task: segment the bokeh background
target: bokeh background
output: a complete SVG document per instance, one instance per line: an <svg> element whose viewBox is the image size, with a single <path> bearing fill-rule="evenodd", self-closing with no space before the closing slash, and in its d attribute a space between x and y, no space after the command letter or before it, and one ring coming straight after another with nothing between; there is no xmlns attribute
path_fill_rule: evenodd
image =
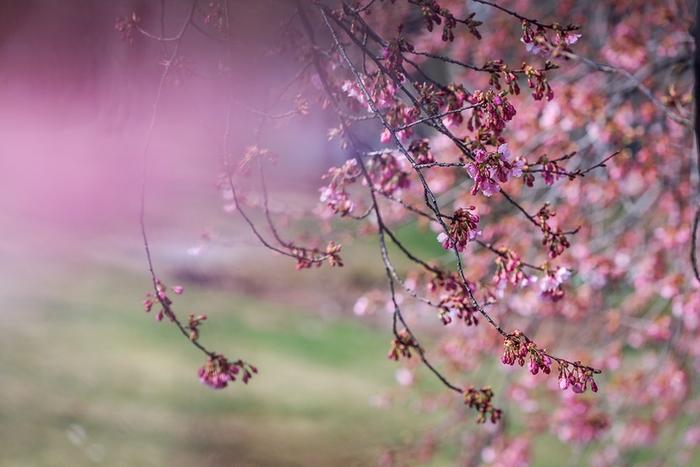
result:
<svg viewBox="0 0 700 467"><path fill-rule="evenodd" d="M364 323L351 314L355 298L382 277L374 242L356 244L348 253L357 259L331 277L324 271L295 272L294 265L263 250L232 215L223 212L216 182L221 170L219 141L212 141L212 133L223 133L223 108L212 105L223 84L210 77L185 73L166 87L150 156L147 217L156 263L162 276L187 288L177 307L183 311L209 314L205 340L214 349L252 361L262 370L250 385L215 392L200 384L195 374L202 356L171 327L142 312L141 299L150 286L137 222L142 151L161 67L159 45L137 38L131 47L114 29L116 18L138 10L147 25L156 21L160 1L66 1L0 1L0 332L0 466L90 466L364 465L374 463L386 445L406 441L438 419L409 406L393 407L386 403L396 389L395 366L385 359L389 338L386 316ZM311 121L303 128L280 130L277 143L305 156L302 166L279 167L274 192L298 197L305 207L314 207L320 173L337 156L326 144L323 128ZM254 44L239 51L239 68L250 75L236 97L250 103L265 85L265 77L292 64L276 63L273 69L261 69ZM236 22L241 35L265 33L258 7L247 1ZM249 145L251 129L244 111L234 123L236 144ZM167 29L176 30L188 2L168 2ZM187 55L204 63L213 59L194 33ZM320 138L308 135L319 128Z"/></svg>
<svg viewBox="0 0 700 467"><path fill-rule="evenodd" d="M341 229L335 235L319 234L343 242L344 269L296 271L293 264L261 247L235 214L227 211L216 183L221 172L224 99L233 85L203 71L220 69L218 45L193 31L182 54L188 58L165 85L149 154L147 223L158 274L170 285L183 285L186 293L175 302L178 313L207 313L202 337L210 348L255 363L262 371L248 386L238 385L216 392L200 384L195 374L203 357L170 326L143 312L141 302L150 285L138 223L142 156L164 54L159 44L136 35L131 45L115 29L115 20L137 10L146 29L159 29L160 0L0 0L0 466L281 466L374 465L395 450L410 445L415 464L454 465L463 431L450 432L450 424L474 417L444 413L440 398L451 397L423 368L409 374L385 358L390 340L390 315L380 307L372 316L358 316L357 296L386 285L375 239ZM233 94L241 109L233 115L233 144L241 150L254 139L255 123L245 106L255 107L298 66L283 59L264 60L271 34L294 3L238 1L235 24L237 39ZM330 117L320 112L287 126L270 126L268 145L286 155L270 173L273 209L311 209L317 204L320 175L343 156L326 137ZM577 465L585 460L585 448L572 449L546 432L533 443L534 466ZM409 223L395 229L405 244L421 256L435 258L444 255L431 232ZM498 389L508 377L494 358L469 375L471 380L491 382ZM166 30L174 34L186 14L188 1L167 1ZM670 451L694 420L681 414L659 444ZM442 326L436 321L420 330L427 348L438 339ZM319 233L312 224L285 225L296 238ZM660 455L641 448L627 457L632 464ZM430 457L432 432L452 436ZM409 265L395 261L402 275Z"/></svg>

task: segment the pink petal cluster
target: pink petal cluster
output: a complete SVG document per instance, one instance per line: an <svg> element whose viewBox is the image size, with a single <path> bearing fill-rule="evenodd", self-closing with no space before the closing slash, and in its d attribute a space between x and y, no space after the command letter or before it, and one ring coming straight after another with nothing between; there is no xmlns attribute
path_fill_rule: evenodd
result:
<svg viewBox="0 0 700 467"><path fill-rule="evenodd" d="M382 74L376 72L363 77L363 83L366 90L377 109L382 110L388 109L396 106L399 101L396 95L397 88L393 80ZM355 80L347 80L342 84L341 89L349 98L356 101L365 106L367 111L373 111L370 105L363 90Z"/></svg>
<svg viewBox="0 0 700 467"><path fill-rule="evenodd" d="M464 107L467 100L468 94L461 85L450 84L446 89L444 93L444 98L445 105L442 109L442 113L452 112L447 115L443 118L443 123L448 127L455 127L460 125L464 121L461 112L453 112Z"/></svg>
<svg viewBox="0 0 700 467"><path fill-rule="evenodd" d="M474 181L471 192L473 196L480 191L486 196L489 197L501 190L499 183L504 183L508 181L510 177L519 177L523 174L524 161L521 159L512 160L512 155L508 148L507 144L501 144L495 152L487 152L484 148L479 148L474 151L474 160L466 163L466 170L469 175Z"/></svg>
<svg viewBox="0 0 700 467"><path fill-rule="evenodd" d="M348 186L356 181L361 174L360 170L355 159L350 159L344 163L341 167L332 167L322 178L329 181L327 185L320 188L320 201L325 204L334 212L343 216L350 214L355 206L346 190Z"/></svg>
<svg viewBox="0 0 700 467"><path fill-rule="evenodd" d="M370 169L370 173L375 189L388 194L392 195L403 189L409 188L411 183L409 172L404 167L398 158L394 154L383 154L374 158L371 162Z"/></svg>
<svg viewBox="0 0 700 467"><path fill-rule="evenodd" d="M545 277L540 280L540 287L541 295L553 301L557 301L564 297L564 291L562 286L571 276L571 271L563 267L558 267L555 272L547 271Z"/></svg>
<svg viewBox="0 0 700 467"><path fill-rule="evenodd" d="M502 248L495 261L496 265L496 270L492 282L502 291L508 283L517 287L525 287L530 284L531 278L523 272L520 256L511 250L506 248Z"/></svg>
<svg viewBox="0 0 700 467"><path fill-rule="evenodd" d="M463 321L467 326L478 325L478 308L473 304L472 296L476 290L476 284L468 282L466 286L457 273L441 273L434 276L428 284L428 291L433 294L437 295L439 301L437 305L440 310L438 316L444 325L449 325L455 320Z"/></svg>
<svg viewBox="0 0 700 467"><path fill-rule="evenodd" d="M516 331L504 340L504 352L501 358L502 363L508 365L513 365L517 362L520 366L524 366L526 359L529 358L528 367L529 372L534 375L538 374L540 370L546 374L550 374L552 362L551 358L547 355L543 349L539 349L533 342L528 341L522 333Z"/></svg>
<svg viewBox="0 0 700 467"><path fill-rule="evenodd" d="M147 293L143 303L144 310L148 313L152 310L153 306L157 304L160 305L160 309L156 314L155 319L160 322L167 316L171 321L175 319L170 306L173 302L168 295L168 289L177 295L183 294L184 288L180 286L168 287L158 279L156 279L156 291Z"/></svg>
<svg viewBox="0 0 700 467"><path fill-rule="evenodd" d="M571 27L564 29L559 26L555 26L554 31L547 31L542 27L534 24L528 21L523 21L522 26L523 32L520 40L524 44L527 51L534 55L547 56L554 55L561 50L570 50L569 46L573 45L580 39L581 35L575 32L576 28Z"/></svg>
<svg viewBox="0 0 700 467"><path fill-rule="evenodd" d="M435 161L432 152L431 154L429 140L424 138L412 141L409 147L408 146L408 151L411 155L417 164L427 164L434 163Z"/></svg>
<svg viewBox="0 0 700 467"><path fill-rule="evenodd" d="M229 361L222 355L213 354L209 356L206 362L198 371L200 382L214 389L222 389L227 387L229 383L236 381L239 376L246 385L254 373L258 372L257 368L240 360L236 361Z"/></svg>
<svg viewBox="0 0 700 467"><path fill-rule="evenodd" d="M413 107L407 106L403 104L398 104L387 111L385 115L385 119L388 125L393 128L401 128L411 124L417 120L420 113L420 111ZM402 143L407 141L413 136L414 132L413 127L409 127L396 131L396 136ZM380 142L386 144L392 141L392 137L391 131L387 128L385 128L380 135Z"/></svg>
<svg viewBox="0 0 700 467"><path fill-rule="evenodd" d="M442 231L437 237L438 242L442 244L443 248L448 250L454 247L460 252L463 252L468 242L474 240L481 232L478 228L480 217L475 212L477 207L473 206L465 208L459 208L454 213L447 233Z"/></svg>
<svg viewBox="0 0 700 467"><path fill-rule="evenodd" d="M564 391L570 388L573 392L579 394L585 392L589 386L593 392L598 392L598 387L593 377L593 373L587 368L575 364L574 366L566 365L560 366L559 377L559 386L562 391Z"/></svg>
<svg viewBox="0 0 700 467"><path fill-rule="evenodd" d="M476 131L480 129L488 134L493 136L497 136L501 134L505 128L507 122L513 119L516 114L516 109L510 102L505 91L497 93L490 89L485 91L477 90L472 93L467 95L467 101L475 107L472 110L472 115L468 121L467 126L470 131Z"/></svg>

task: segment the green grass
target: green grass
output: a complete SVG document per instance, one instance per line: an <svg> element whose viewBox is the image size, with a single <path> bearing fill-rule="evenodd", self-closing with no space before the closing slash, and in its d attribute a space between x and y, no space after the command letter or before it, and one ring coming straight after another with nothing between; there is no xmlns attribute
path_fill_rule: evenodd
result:
<svg viewBox="0 0 700 467"><path fill-rule="evenodd" d="M395 388L393 363L385 360L389 335L348 317L323 317L313 312L210 287L191 287L175 305L182 315L192 310L210 314L203 330L203 341L218 351L256 363L262 371L247 387L238 383L223 391L213 391L200 384L195 375L204 358L167 322L159 323L139 309L145 280L128 269L92 266L88 275L75 268L51 276L37 290L6 297L13 310L3 315L0 349L0 466L21 466L142 465L372 465L383 446L411 438L419 430L435 421L436 417L423 417L401 406L379 410L370 404L370 398Z"/></svg>
<svg viewBox="0 0 700 467"><path fill-rule="evenodd" d="M417 409L426 391L446 396L445 390L424 368L419 371L418 387L401 392L394 379L397 364L386 359L390 338L389 317L381 314L361 321L349 312L355 296L371 287L385 285L376 239L368 238L343 246L347 267L330 273L327 267L297 273L289 262L248 246L239 251L215 250L195 260L182 256L183 247L154 242L158 268L169 282L185 284L187 292L176 300L175 309L182 317L192 312L210 315L202 330L202 342L218 352L255 363L261 371L248 386L237 383L224 391L214 391L198 383L196 372L204 357L167 322L158 323L140 308L148 283L140 251L107 244L84 246L85 255L55 261L18 255L0 271L0 332L0 467L51 466L279 466L374 465L384 447L406 445L445 420L445 411ZM455 375L455 381L494 385L498 405L509 414L507 431L522 434L523 423L500 390L507 377L495 357L467 375ZM472 423L470 412L456 429L444 436L431 466L454 465L466 433L484 430ZM431 232L408 225L395 230L404 243L424 259L444 255ZM572 450L551 435L538 436L533 446L534 466L560 466ZM421 341L433 356L435 352L432 329L421 326ZM395 403L380 409L371 402L384 393L396 395ZM643 449L629 457L629 463L642 463L650 454ZM394 254L399 270L407 264ZM585 452L579 465L586 464Z"/></svg>
<svg viewBox="0 0 700 467"><path fill-rule="evenodd" d="M191 263L172 253L167 244L158 244L156 254L165 277L174 280L186 270L205 274L184 283L187 292L176 300L175 309L182 317L191 312L209 314L201 335L206 345L233 358L243 358L256 364L262 371L246 386L237 383L224 391L214 391L198 383L196 371L204 359L168 322L158 323L139 307L148 283L139 253L93 253L71 261L43 262L41 270L30 266L0 274L3 283L12 285L2 297L7 308L0 317L3 337L0 341L0 466L88 466L97 463L108 466L349 465L375 465L382 448L410 443L417 435L437 425L445 413L418 411L415 404L426 391L444 393L444 389L422 369L419 390L403 393L393 405L379 409L370 402L378 396L398 391L393 375L398 365L386 359L390 338L388 317L362 322L349 313L322 313L316 305L330 298L348 308L357 293L384 281L375 241L362 239L346 247L347 267L330 275L326 268L296 273L288 263L278 258L255 260L257 252L245 252L233 262L230 253L214 254ZM442 252L430 233L407 225L397 231L405 243L426 258ZM447 440L430 465L450 465L457 448ZM468 377L481 380L488 367ZM424 343L430 347L429 332Z"/></svg>

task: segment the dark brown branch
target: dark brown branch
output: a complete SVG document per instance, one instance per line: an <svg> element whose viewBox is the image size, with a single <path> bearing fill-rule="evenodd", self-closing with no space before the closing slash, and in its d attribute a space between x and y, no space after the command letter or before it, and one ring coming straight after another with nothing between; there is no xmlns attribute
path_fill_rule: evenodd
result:
<svg viewBox="0 0 700 467"><path fill-rule="evenodd" d="M449 237L449 229L442 218L436 198L427 183L420 169L416 169L416 163L400 140L395 129L391 127L386 120L379 112L377 107L366 87L363 80L355 66L346 53L345 49L329 21L329 17L345 32L356 45L360 46L352 33L343 22L339 20L322 5L317 4L326 25L340 53L341 57L352 73L365 98L373 113L378 114L383 125L390 134L400 151L413 166L423 186L427 205L434 212L444 231ZM458 271L472 303L479 312L505 339L512 335L506 332L484 309L476 299L465 275L460 255L455 242L453 248L457 262ZM600 370L546 354L560 364L565 363L590 370L594 373L600 373ZM417 107L423 108L410 94L398 80L393 78L395 83L411 97ZM536 226L540 224L521 207L520 208ZM373 58L377 66L387 75L391 76L377 60ZM506 195L507 199L517 205L510 197ZM346 4L346 11L349 11Z"/></svg>
<svg viewBox="0 0 700 467"><path fill-rule="evenodd" d="M152 283L154 294L169 319L174 322L182 334L198 349L210 357L216 355L196 340L192 340L188 331L177 317L167 301L161 295L158 290L159 280L156 274L148 237L145 218L146 202L147 173L150 148L164 86L173 64L179 53L183 38L192 20L197 2L194 0L187 16L177 35L174 36L175 46L169 58L164 64L164 69L159 81L155 96L145 142L142 154L143 165L140 198L140 205L139 222L148 268Z"/></svg>
<svg viewBox="0 0 700 467"><path fill-rule="evenodd" d="M503 7L495 3L489 1L483 0L473 0L474 2L483 4L499 10L522 21L525 21L536 25L542 28L547 29L555 29L555 24L551 23L543 23L537 20L533 19L523 16L516 12Z"/></svg>
<svg viewBox="0 0 700 467"><path fill-rule="evenodd" d="M401 339L397 326L398 320L416 343L413 348L417 351L424 365L447 387L456 392L463 394L463 389L453 384L433 366L427 358L423 349L420 345L404 318L402 314L396 298L394 278L398 276L390 261L384 235L385 231L396 242L395 236L387 229L380 211L374 190L372 188L372 181L359 151L354 147L356 153L355 157L368 185L373 209L378 223L378 234L381 254L389 282L391 297L394 308L392 329L396 339ZM300 16L311 41L315 41L313 33L301 5L299 5ZM321 13L327 26L333 35L341 54L345 53L333 30L323 9L321 9ZM330 91L330 86L324 82L324 87L327 91L330 99L334 101L334 97ZM323 82L326 78L320 69L320 64L317 63L318 72ZM345 127L346 123L341 118L341 122ZM407 250L403 253L408 254Z"/></svg>

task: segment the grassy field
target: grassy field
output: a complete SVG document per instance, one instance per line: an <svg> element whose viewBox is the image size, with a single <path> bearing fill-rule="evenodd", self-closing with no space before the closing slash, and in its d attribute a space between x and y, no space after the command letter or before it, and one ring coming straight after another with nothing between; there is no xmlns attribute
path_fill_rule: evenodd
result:
<svg viewBox="0 0 700 467"><path fill-rule="evenodd" d="M162 277L187 287L174 306L180 314L207 312L202 338L211 349L253 362L262 370L247 387L237 383L224 391L214 391L200 384L195 374L204 359L168 322L159 323L142 311L141 302L149 284L137 238L101 238L65 252L47 254L42 248L1 250L7 260L0 272L0 296L2 300L0 358L0 467L63 466L278 466L375 465L384 449L412 443L418 435L443 421L445 413L418 410L420 391L399 389L395 379L396 364L386 359L390 336L389 315L360 320L349 311L357 295L374 285L383 286L383 273L374 241L354 242L345 252L347 266L330 274L327 268L296 273L287 260L274 257L251 242L236 248L214 248L196 260L186 254L186 234L157 232L154 251ZM441 254L431 236L408 227L398 230L405 242L425 257ZM555 465L567 450L551 439L535 447L539 465ZM454 465L455 444L447 441L428 465ZM422 369L421 390L445 391ZM388 395L395 397L395 403L377 407L377 401ZM48 244L59 239L39 238L33 245ZM484 367L496 384L501 377Z"/></svg>
<svg viewBox="0 0 700 467"><path fill-rule="evenodd" d="M359 320L349 311L356 296L374 284L384 285L374 242L357 242L346 251L347 267L329 274L327 269L295 272L292 265L248 243L237 249L213 249L198 259L187 257L187 244L173 234L155 243L155 255L164 278L187 287L174 306L180 314L208 313L201 338L212 349L253 362L262 370L247 387L237 383L228 389L216 392L200 384L195 375L204 358L167 322L159 323L142 311L140 303L149 284L138 243L122 236L83 245L67 254L0 249L6 260L0 270L0 330L0 467L63 466L278 466L375 465L385 447L404 445L444 420L444 413L418 410L420 391L399 389L395 379L396 364L385 358L390 339L388 315ZM534 445L534 466L559 466L572 452L552 436L544 436ZM430 236L409 227L400 230L401 237L425 257L440 254ZM458 440L447 439L430 465L453 465ZM490 381L497 389L505 374L485 365L469 378ZM445 391L422 369L422 390ZM395 403L377 408L377 401L387 395L395 396ZM519 428L517 417L509 422L511 431ZM635 463L648 456L642 451Z"/></svg>
<svg viewBox="0 0 700 467"><path fill-rule="evenodd" d="M207 312L210 316L202 335L209 347L256 363L262 371L247 387L237 384L225 391L213 391L199 384L195 374L203 359L167 322L159 323L141 311L140 304L147 282L137 249L123 254L94 253L66 261L20 259L3 273L0 355L0 466L78 466L99 464L113 466L171 465L175 466L272 465L374 465L383 446L411 440L415 433L438 420L400 405L378 410L371 401L396 388L394 363L385 359L389 338L388 332L341 313L319 313L314 299L299 289L295 299L288 299L295 280L314 281L324 277L320 271L299 280L284 270L267 274L283 289L255 289L249 284L236 287L236 277L243 275L254 282L277 261L258 263L226 280L189 280L186 292L176 304L179 313ZM165 253L161 266L177 277L182 258ZM344 274L368 280L366 276L350 267Z"/></svg>

